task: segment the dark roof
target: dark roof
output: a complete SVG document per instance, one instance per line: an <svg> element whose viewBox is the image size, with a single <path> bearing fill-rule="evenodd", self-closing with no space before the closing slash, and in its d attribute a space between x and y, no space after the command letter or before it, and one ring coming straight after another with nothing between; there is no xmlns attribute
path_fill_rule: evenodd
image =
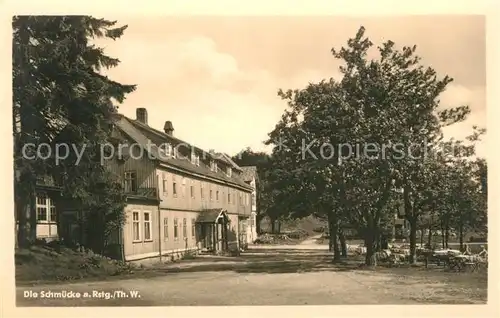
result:
<svg viewBox="0 0 500 318"><path fill-rule="evenodd" d="M115 123L118 128L127 135L135 142L143 146L146 150L150 152L153 157L164 163L188 172L198 174L216 179L220 181L224 182L251 190L251 187L247 184L235 173L229 178L224 171L220 170L217 172L213 171L200 160L200 166L192 164L189 159L181 157L173 158L164 156L159 148L162 144L169 143L191 145L179 139L161 132L139 122L128 118L122 115ZM198 147L193 146L191 147L207 156L213 156ZM232 164L226 160L221 160L230 166ZM149 143L152 147L146 147ZM224 158L222 155L220 158Z"/></svg>
<svg viewBox="0 0 500 318"><path fill-rule="evenodd" d="M254 178L257 179L257 167L255 166L245 166L241 167L243 171L242 174L242 178L245 182L249 182L253 180Z"/></svg>
<svg viewBox="0 0 500 318"><path fill-rule="evenodd" d="M223 209L212 209L201 212L196 220L197 223L214 223L220 215L221 215L227 219L225 220L228 220L227 215Z"/></svg>
<svg viewBox="0 0 500 318"><path fill-rule="evenodd" d="M235 163L228 154L224 153L221 154L225 157L225 158L233 167L235 169L241 172L242 170L242 168Z"/></svg>
<svg viewBox="0 0 500 318"><path fill-rule="evenodd" d="M50 190L57 191L62 191L62 188L63 189L61 185L57 183L53 177L47 174L41 176L37 176L36 184L36 188L41 190L45 190L52 191Z"/></svg>

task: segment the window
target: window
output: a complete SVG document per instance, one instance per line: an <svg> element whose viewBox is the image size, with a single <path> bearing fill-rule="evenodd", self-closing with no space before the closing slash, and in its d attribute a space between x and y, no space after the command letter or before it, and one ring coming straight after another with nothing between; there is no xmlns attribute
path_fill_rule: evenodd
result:
<svg viewBox="0 0 500 318"><path fill-rule="evenodd" d="M191 163L196 165L199 166L200 164L200 156L193 150L191 153Z"/></svg>
<svg viewBox="0 0 500 318"><path fill-rule="evenodd" d="M187 236L187 219L185 218L183 218L183 237L186 238Z"/></svg>
<svg viewBox="0 0 500 318"><path fill-rule="evenodd" d="M216 201L219 201L219 192L217 189L216 194Z"/></svg>
<svg viewBox="0 0 500 318"><path fill-rule="evenodd" d="M212 160L210 160L210 170L213 171L215 170L215 162Z"/></svg>
<svg viewBox="0 0 500 318"><path fill-rule="evenodd" d="M150 212L144 212L144 240L152 240L152 225L151 216Z"/></svg>
<svg viewBox="0 0 500 318"><path fill-rule="evenodd" d="M135 171L129 171L125 172L125 192L129 192L128 193L137 191L137 175Z"/></svg>
<svg viewBox="0 0 500 318"><path fill-rule="evenodd" d="M191 221L191 227L192 237L195 237L196 235L196 220L193 218Z"/></svg>
<svg viewBox="0 0 500 318"><path fill-rule="evenodd" d="M164 144L164 150L166 155L170 157L171 155L172 157L172 145L167 143L168 144Z"/></svg>
<svg viewBox="0 0 500 318"><path fill-rule="evenodd" d="M178 156L178 150L176 145L174 148L173 146L173 152L172 156L173 158L177 158Z"/></svg>
<svg viewBox="0 0 500 318"><path fill-rule="evenodd" d="M217 162L214 162L214 171L216 172L220 171L218 170L218 166Z"/></svg>
<svg viewBox="0 0 500 318"><path fill-rule="evenodd" d="M232 169L233 168L229 167L227 169L227 176L230 177L232 176Z"/></svg>
<svg viewBox="0 0 500 318"><path fill-rule="evenodd" d="M242 205L243 203L243 199L242 194L240 191L239 198L239 204Z"/></svg>
<svg viewBox="0 0 500 318"><path fill-rule="evenodd" d="M172 189L172 193L175 198L177 195L177 185L175 176L173 176Z"/></svg>
<svg viewBox="0 0 500 318"><path fill-rule="evenodd" d="M56 222L56 208L54 202L48 197L46 193L37 193L36 202L37 222Z"/></svg>
<svg viewBox="0 0 500 318"><path fill-rule="evenodd" d="M50 218L49 221L52 222L56 222L56 208L53 204L53 201L49 199L50 214Z"/></svg>
<svg viewBox="0 0 500 318"><path fill-rule="evenodd" d="M204 185L201 181L200 183L200 195L201 199L204 199Z"/></svg>
<svg viewBox="0 0 500 318"><path fill-rule="evenodd" d="M183 177L182 180L182 197L185 197L186 195L186 178Z"/></svg>
<svg viewBox="0 0 500 318"><path fill-rule="evenodd" d="M191 198L195 198L194 187L194 185L192 185L191 184L190 189Z"/></svg>
<svg viewBox="0 0 500 318"><path fill-rule="evenodd" d="M139 212L135 212L134 210L133 215L133 240L134 242L139 241L141 240L140 233L140 227Z"/></svg>
<svg viewBox="0 0 500 318"><path fill-rule="evenodd" d="M178 220L176 217L174 220L174 239L177 240L179 236L178 229L179 231L178 226Z"/></svg>
<svg viewBox="0 0 500 318"><path fill-rule="evenodd" d="M231 196L229 192L227 198L228 199L228 203L232 202L231 201Z"/></svg>
<svg viewBox="0 0 500 318"><path fill-rule="evenodd" d="M169 236L168 225L168 218L164 218L163 224L164 240L165 241L167 241Z"/></svg>
<svg viewBox="0 0 500 318"><path fill-rule="evenodd" d="M47 203L48 199L45 193L42 193L37 195L36 209L37 211L37 221L47 222Z"/></svg>
<svg viewBox="0 0 500 318"><path fill-rule="evenodd" d="M211 202L213 199L213 192L211 188L209 194L210 192L209 196Z"/></svg>
<svg viewBox="0 0 500 318"><path fill-rule="evenodd" d="M164 195L167 195L168 189L167 174L165 173L162 174L162 179L163 191Z"/></svg>

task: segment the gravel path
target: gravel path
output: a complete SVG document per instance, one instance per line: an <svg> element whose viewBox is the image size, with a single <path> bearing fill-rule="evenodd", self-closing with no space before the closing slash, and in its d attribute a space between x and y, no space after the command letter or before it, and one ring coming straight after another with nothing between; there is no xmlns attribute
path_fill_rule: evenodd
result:
<svg viewBox="0 0 500 318"><path fill-rule="evenodd" d="M157 277L30 287L17 287L17 306L125 306L252 305L324 305L347 304L410 304L433 303L486 303L486 286L470 283L455 286L457 276L446 280L439 276L433 277L413 276L402 270L395 269L379 271L372 271L352 269L341 269L331 264L327 247L309 243L292 246L280 247L255 247L240 257L224 258L201 257L197 259L176 264L157 266L154 270L158 271ZM79 298L50 298L41 298L44 294L64 291L71 293L75 297L80 293Z"/></svg>

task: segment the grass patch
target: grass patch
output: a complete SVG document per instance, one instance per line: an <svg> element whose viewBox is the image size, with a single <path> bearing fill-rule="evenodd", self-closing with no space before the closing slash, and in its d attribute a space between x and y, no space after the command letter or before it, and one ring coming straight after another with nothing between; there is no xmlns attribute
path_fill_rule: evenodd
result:
<svg viewBox="0 0 500 318"><path fill-rule="evenodd" d="M99 278L124 275L132 273L136 268L131 264L115 260L87 251L82 252L77 250L61 246L36 245L26 249L15 249L16 282L22 284L30 283L55 281L60 282L78 280L85 278Z"/></svg>

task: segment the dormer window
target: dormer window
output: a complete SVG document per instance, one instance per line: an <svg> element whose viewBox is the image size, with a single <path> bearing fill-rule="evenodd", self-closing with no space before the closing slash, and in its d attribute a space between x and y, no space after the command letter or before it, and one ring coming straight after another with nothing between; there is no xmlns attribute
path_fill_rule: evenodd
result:
<svg viewBox="0 0 500 318"><path fill-rule="evenodd" d="M191 163L196 165L199 166L200 162L200 156L197 154L196 154L194 150L191 153Z"/></svg>
<svg viewBox="0 0 500 318"><path fill-rule="evenodd" d="M177 147L173 147L173 152L172 156L173 158L177 158L178 154L178 150Z"/></svg>
<svg viewBox="0 0 500 318"><path fill-rule="evenodd" d="M215 170L215 162L212 160L210 160L210 170L213 171Z"/></svg>
<svg viewBox="0 0 500 318"><path fill-rule="evenodd" d="M218 167L217 162L214 162L214 171L217 172L218 172Z"/></svg>
<svg viewBox="0 0 500 318"><path fill-rule="evenodd" d="M232 176L232 168L230 167L228 167L226 173L227 171L227 176L230 177Z"/></svg>
<svg viewBox="0 0 500 318"><path fill-rule="evenodd" d="M170 144L164 144L163 148L164 152L168 157L172 156L172 145Z"/></svg>

